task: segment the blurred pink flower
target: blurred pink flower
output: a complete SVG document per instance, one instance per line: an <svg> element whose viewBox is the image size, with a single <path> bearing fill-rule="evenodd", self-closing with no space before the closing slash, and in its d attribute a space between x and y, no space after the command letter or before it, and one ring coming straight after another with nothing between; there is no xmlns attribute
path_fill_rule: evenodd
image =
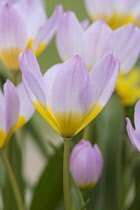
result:
<svg viewBox="0 0 140 210"><path fill-rule="evenodd" d="M90 71L101 58L109 51L113 51L120 62L121 73L125 73L129 72L136 62L139 55L140 49L140 29L133 24L129 24L127 27L123 26L114 31L101 19L101 20L96 21L88 27L87 26L83 27L83 21L81 25L74 13L69 10L61 15L61 19L59 27L57 31L56 42L58 52L62 60L64 61L71 57L71 56L78 55L82 57L86 65L87 70Z"/></svg>
<svg viewBox="0 0 140 210"><path fill-rule="evenodd" d="M56 32L58 25L60 16L62 12L62 5L56 7L55 11L51 17L51 18L47 19L44 7L41 0L15 0L7 2L5 1L0 2L0 58L7 67L12 71L19 71L18 57L19 53L25 51L26 47L32 49L37 56L41 52L50 41Z"/></svg>
<svg viewBox="0 0 140 210"><path fill-rule="evenodd" d="M10 139L10 138L14 131L22 126L30 119L33 114L35 109L34 108L29 99L21 82L16 88L9 79L8 79L4 85L4 94L0 89L0 148L2 148L7 144Z"/></svg>
<svg viewBox="0 0 140 210"><path fill-rule="evenodd" d="M84 0L86 5L87 11L92 20L96 20L102 18L114 29L115 29L121 26L132 22L138 25L140 25L140 1L138 0Z"/></svg>

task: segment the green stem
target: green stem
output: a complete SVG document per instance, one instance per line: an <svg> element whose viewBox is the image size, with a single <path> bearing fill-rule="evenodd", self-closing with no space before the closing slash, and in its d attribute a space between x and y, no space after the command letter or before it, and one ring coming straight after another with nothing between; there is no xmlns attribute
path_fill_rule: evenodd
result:
<svg viewBox="0 0 140 210"><path fill-rule="evenodd" d="M91 127L90 123L84 128L83 139L88 140L89 140L90 132Z"/></svg>
<svg viewBox="0 0 140 210"><path fill-rule="evenodd" d="M14 192L17 203L18 209L21 210L25 210L21 196L21 194L18 187L14 174L8 159L4 152L2 150L1 155L1 157L2 159L8 174L10 182L11 182L11 184L13 191Z"/></svg>
<svg viewBox="0 0 140 210"><path fill-rule="evenodd" d="M70 180L69 165L70 149L70 140L72 139L68 138L64 138L64 151L63 166L63 188L64 198L64 202L65 210L71 210L71 206L70 191Z"/></svg>

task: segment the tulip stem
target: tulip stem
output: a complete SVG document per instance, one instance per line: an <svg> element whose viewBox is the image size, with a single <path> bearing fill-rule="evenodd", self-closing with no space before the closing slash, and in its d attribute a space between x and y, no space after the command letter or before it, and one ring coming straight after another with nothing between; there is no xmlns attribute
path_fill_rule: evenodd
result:
<svg viewBox="0 0 140 210"><path fill-rule="evenodd" d="M70 178L69 165L70 149L70 140L72 139L68 138L64 138L64 150L63 165L63 188L64 198L64 202L65 210L71 210L71 206L70 191Z"/></svg>
<svg viewBox="0 0 140 210"><path fill-rule="evenodd" d="M8 174L9 178L9 179L11 183L12 188L15 195L15 198L17 202L18 209L21 210L25 210L21 196L21 194L19 190L17 182L15 178L15 176L12 169L9 161L7 157L3 151L1 153L1 157L2 159Z"/></svg>

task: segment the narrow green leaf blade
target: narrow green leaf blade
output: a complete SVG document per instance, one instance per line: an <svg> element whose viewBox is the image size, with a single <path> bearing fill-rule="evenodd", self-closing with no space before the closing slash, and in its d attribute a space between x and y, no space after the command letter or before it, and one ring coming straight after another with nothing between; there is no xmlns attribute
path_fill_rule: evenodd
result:
<svg viewBox="0 0 140 210"><path fill-rule="evenodd" d="M63 192L63 154L62 156L63 152L62 147L61 148L57 150L55 154L49 159L49 162L44 171L36 187L31 205L30 210L40 210L38 209L44 210L48 209L53 210L55 210L61 200Z"/></svg>

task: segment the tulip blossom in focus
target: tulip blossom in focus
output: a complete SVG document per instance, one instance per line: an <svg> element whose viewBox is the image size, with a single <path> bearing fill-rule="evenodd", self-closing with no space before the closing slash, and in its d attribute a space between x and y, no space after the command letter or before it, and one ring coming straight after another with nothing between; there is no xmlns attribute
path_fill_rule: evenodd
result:
<svg viewBox="0 0 140 210"><path fill-rule="evenodd" d="M31 100L38 111L50 124L60 135L64 137L69 138L74 136L87 125L90 121L94 119L107 103L114 89L116 81L118 76L119 70L119 61L117 60L112 52L107 53L95 66L89 73L87 70L84 61L79 56L75 56L69 59L65 62L60 64L55 65L47 71L43 77L36 59L33 53L29 49L25 53L20 53L20 65L22 72L22 77L23 83L28 94Z"/></svg>
<svg viewBox="0 0 140 210"><path fill-rule="evenodd" d="M109 24L112 29L115 29L121 26L132 22L138 25L140 25L140 1L138 0L83 0L85 1L85 5L89 14L89 15L93 21L97 20L102 18L103 19Z"/></svg>
<svg viewBox="0 0 140 210"><path fill-rule="evenodd" d="M131 142L136 149L140 152L140 100L136 103L135 108L134 116L134 120L135 130L133 127L131 123L129 118L126 118L127 125L126 127L129 138L131 141Z"/></svg>
<svg viewBox="0 0 140 210"><path fill-rule="evenodd" d="M140 43L140 29L133 24L129 24L127 27L123 26L113 31L111 29L104 21L105 20L100 20L96 21L87 28L83 27L83 24L80 23L74 13L69 11L62 14L60 19L60 23L59 27L57 31L56 42L58 52L62 60L64 61L73 56L78 54L84 60L87 70L90 71L95 65L108 51L112 50L115 54L118 59L119 59L121 67L121 75L129 72L135 64L139 55L140 49L140 45L137 43Z"/></svg>
<svg viewBox="0 0 140 210"><path fill-rule="evenodd" d="M20 84L16 87L13 85L11 81L7 80L5 84L4 85L4 94L0 89L0 148L3 148L8 142L14 131L21 127L22 126L30 119L34 112L34 108L30 101L22 84L23 83Z"/></svg>
<svg viewBox="0 0 140 210"><path fill-rule="evenodd" d="M70 158L70 170L73 177L76 183L81 190L85 190L90 189L95 186L102 172L103 166L103 160L102 155L99 148L98 147L96 143L93 147L90 142L83 139L74 147L74 148L71 153Z"/></svg>
<svg viewBox="0 0 140 210"><path fill-rule="evenodd" d="M41 52L50 41L56 32L59 21L59 18L62 12L62 6L56 7L55 11L50 19L47 19L44 7L41 0L15 0L7 2L5 1L0 2L0 58L5 65L6 65L9 70L14 71L19 71L18 55L22 52L27 48L32 49L37 56Z"/></svg>

